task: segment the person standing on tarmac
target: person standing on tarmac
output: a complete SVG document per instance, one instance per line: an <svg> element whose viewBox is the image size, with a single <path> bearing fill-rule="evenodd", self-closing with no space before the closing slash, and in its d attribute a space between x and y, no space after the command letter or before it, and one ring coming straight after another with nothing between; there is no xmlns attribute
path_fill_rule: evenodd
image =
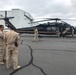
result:
<svg viewBox="0 0 76 75"><path fill-rule="evenodd" d="M64 37L63 36L62 31L63 33L62 25L59 26L60 38Z"/></svg>
<svg viewBox="0 0 76 75"><path fill-rule="evenodd" d="M0 25L0 64L3 65L4 64L3 60L4 54L4 33L3 35L4 26L2 25Z"/></svg>
<svg viewBox="0 0 76 75"><path fill-rule="evenodd" d="M61 25L59 26L60 38L62 38L66 37L66 26L65 25Z"/></svg>
<svg viewBox="0 0 76 75"><path fill-rule="evenodd" d="M11 67L10 62L11 56L13 59L13 66L14 70L16 70L20 68L20 66L18 64L18 43L20 38L18 34L19 33L17 33L12 29L9 30L9 31L5 33L5 37L6 47L6 68L9 69Z"/></svg>
<svg viewBox="0 0 76 75"><path fill-rule="evenodd" d="M38 42L38 31L37 27L34 31L34 40L32 41Z"/></svg>

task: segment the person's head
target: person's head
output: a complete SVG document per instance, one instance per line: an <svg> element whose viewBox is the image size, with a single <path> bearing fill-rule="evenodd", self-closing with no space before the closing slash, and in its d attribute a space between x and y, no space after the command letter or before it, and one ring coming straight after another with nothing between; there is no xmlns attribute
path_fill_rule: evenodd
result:
<svg viewBox="0 0 76 75"><path fill-rule="evenodd" d="M4 26L2 25L0 25L0 30L3 31L4 30Z"/></svg>

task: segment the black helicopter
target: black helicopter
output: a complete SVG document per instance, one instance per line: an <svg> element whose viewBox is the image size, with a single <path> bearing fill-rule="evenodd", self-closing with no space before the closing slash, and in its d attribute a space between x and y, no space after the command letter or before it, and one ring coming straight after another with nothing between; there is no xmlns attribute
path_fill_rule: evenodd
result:
<svg viewBox="0 0 76 75"><path fill-rule="evenodd" d="M40 20L40 21L36 21L31 23L44 22L44 21L50 21L51 20L52 21L52 20L56 22L47 22L47 23L40 24L36 26L33 26L33 27L28 27L28 28L20 28L19 30L21 30L21 31L25 31L30 34L34 33L34 29L37 28L39 32L39 34L46 34L46 35L57 35L61 37L63 35L64 38L66 35L72 35L73 38L73 35L75 32L73 32L73 29L75 31L75 28L69 24L61 20L61 19L58 18L46 18L46 20ZM59 22L59 21L61 21ZM64 34L63 34L64 33Z"/></svg>
<svg viewBox="0 0 76 75"><path fill-rule="evenodd" d="M7 11L5 11L5 18L0 18L0 20L4 20L5 21L5 25L10 28L11 28L17 32L21 34L25 33L34 34L34 29L37 28L39 32L39 34L53 35L59 35L59 36L63 34L64 31L66 35L72 35L72 34L73 29L75 34L75 28L69 24L65 22L58 18L47 18L44 20L36 21L31 23L43 22L46 21L52 21L52 20L56 22L49 22L37 25L37 26L28 27L16 29L16 27L8 20L13 18L15 17L7 17ZM59 22L60 21L62 22ZM67 29L69 30L66 30Z"/></svg>

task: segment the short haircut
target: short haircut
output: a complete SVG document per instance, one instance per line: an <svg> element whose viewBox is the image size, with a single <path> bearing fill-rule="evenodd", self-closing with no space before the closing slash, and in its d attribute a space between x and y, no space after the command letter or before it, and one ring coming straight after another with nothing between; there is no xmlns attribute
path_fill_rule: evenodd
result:
<svg viewBox="0 0 76 75"><path fill-rule="evenodd" d="M4 25L0 25L0 29L2 27L4 27Z"/></svg>

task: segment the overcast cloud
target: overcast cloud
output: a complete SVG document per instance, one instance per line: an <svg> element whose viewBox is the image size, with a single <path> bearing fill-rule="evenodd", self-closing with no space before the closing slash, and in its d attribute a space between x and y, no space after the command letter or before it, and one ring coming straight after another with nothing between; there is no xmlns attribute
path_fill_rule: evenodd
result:
<svg viewBox="0 0 76 75"><path fill-rule="evenodd" d="M37 17L51 17L49 18L53 17L57 18L55 17L68 19L71 18L75 18L76 20L76 0L42 0L44 1L40 0L0 0L0 8L1 6L0 10L10 10L14 8L19 8L30 13L34 18ZM65 21L67 22L75 26L76 26L76 21Z"/></svg>

